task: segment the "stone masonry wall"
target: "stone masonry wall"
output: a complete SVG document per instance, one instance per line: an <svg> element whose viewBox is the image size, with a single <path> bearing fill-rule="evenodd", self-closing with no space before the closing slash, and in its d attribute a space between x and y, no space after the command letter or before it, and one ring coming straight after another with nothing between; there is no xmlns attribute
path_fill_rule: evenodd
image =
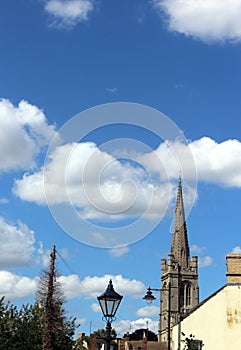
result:
<svg viewBox="0 0 241 350"><path fill-rule="evenodd" d="M226 257L227 272L226 275L227 279L227 283L236 284L241 284L241 254L228 254Z"/></svg>

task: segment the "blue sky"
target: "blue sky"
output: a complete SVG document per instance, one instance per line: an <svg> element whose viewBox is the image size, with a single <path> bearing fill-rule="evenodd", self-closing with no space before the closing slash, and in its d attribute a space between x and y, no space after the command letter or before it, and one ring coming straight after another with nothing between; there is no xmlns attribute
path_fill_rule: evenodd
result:
<svg viewBox="0 0 241 350"><path fill-rule="evenodd" d="M80 331L87 332L104 326L95 297L105 290L108 280L112 278L115 289L124 296L114 325L119 334L146 326L146 319L152 331L157 329L158 301L148 308L141 299L147 287L160 288L160 260L169 253L173 212L179 173L183 179L189 241L192 255L199 255L200 297L205 298L225 283L225 255L232 252L241 253L240 230L241 146L240 140L241 84L241 26L240 21L241 1L169 0L134 0L130 1L90 0L2 0L0 14L1 46L0 67L0 159L1 183L0 206L0 294L18 304L33 300L40 271L46 264L51 247L54 243L60 256L58 261L67 301L66 308L81 321Z"/></svg>

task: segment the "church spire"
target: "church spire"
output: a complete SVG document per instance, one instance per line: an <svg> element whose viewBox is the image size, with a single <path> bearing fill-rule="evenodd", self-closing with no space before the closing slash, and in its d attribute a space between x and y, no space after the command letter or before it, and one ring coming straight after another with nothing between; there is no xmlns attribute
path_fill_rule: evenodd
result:
<svg viewBox="0 0 241 350"><path fill-rule="evenodd" d="M161 310L159 322L159 341L167 342L170 335L170 327L180 322L180 318L191 310L198 304L199 300L198 275L198 257L195 256L190 259L190 255L189 248L184 207L181 178L179 177L173 231L171 249L168 259L162 259L161 264L161 268L162 272L160 297L161 303Z"/></svg>
<svg viewBox="0 0 241 350"><path fill-rule="evenodd" d="M190 258L188 239L186 225L184 206L182 188L182 184L180 176L179 179L177 195L175 213L174 224L172 236L171 254L173 254L178 263L181 268L187 268L189 264Z"/></svg>

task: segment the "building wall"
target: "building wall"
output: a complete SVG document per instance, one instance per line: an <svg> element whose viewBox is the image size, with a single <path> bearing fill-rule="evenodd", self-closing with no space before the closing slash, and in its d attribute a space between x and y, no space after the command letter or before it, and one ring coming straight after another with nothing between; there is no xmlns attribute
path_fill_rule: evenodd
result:
<svg viewBox="0 0 241 350"><path fill-rule="evenodd" d="M172 350L176 350L179 349L178 344L179 335L183 332L187 336L194 334L195 338L203 341L204 345L203 350L236 350L241 349L241 340L240 336L241 332L241 284L239 285L228 285L216 293L211 296L204 302L178 325L174 326L172 332ZM180 349L184 349L184 344L180 341ZM184 335L180 337L184 340Z"/></svg>
<svg viewBox="0 0 241 350"><path fill-rule="evenodd" d="M146 344L143 344L143 341L125 341L124 344L125 347L123 348L126 350L131 350L129 349L136 350L167 350L167 344L163 343L163 345L156 341L147 341ZM119 348L118 346L118 350L121 350L120 346Z"/></svg>

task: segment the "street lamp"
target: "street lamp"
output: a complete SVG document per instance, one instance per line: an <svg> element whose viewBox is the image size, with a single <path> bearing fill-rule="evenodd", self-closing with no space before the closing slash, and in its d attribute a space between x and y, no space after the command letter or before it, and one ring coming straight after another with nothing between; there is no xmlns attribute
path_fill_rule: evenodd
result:
<svg viewBox="0 0 241 350"><path fill-rule="evenodd" d="M112 280L110 280L108 285L106 291L98 297L97 298L101 308L103 315L103 317L106 321L106 350L110 350L111 336L111 322L115 319L115 315L119 306L120 303L123 297L115 291L113 287Z"/></svg>
<svg viewBox="0 0 241 350"><path fill-rule="evenodd" d="M152 293L153 290L156 291L160 291L160 289L154 289L150 288L151 287L147 288L147 292L145 296L142 298L149 304L153 303L151 302L157 299L155 297Z"/></svg>
<svg viewBox="0 0 241 350"><path fill-rule="evenodd" d="M157 299L155 297L152 293L152 291L168 291L168 326L167 328L168 334L167 338L168 342L167 341L168 349L169 350L171 349L171 322L170 324L171 319L170 315L171 305L171 284L169 281L168 285L168 289L161 289L151 288L147 288L147 292L145 296L142 298L149 304L153 303L151 302ZM161 314L161 309L160 311L160 316ZM160 333L160 328L159 331Z"/></svg>

